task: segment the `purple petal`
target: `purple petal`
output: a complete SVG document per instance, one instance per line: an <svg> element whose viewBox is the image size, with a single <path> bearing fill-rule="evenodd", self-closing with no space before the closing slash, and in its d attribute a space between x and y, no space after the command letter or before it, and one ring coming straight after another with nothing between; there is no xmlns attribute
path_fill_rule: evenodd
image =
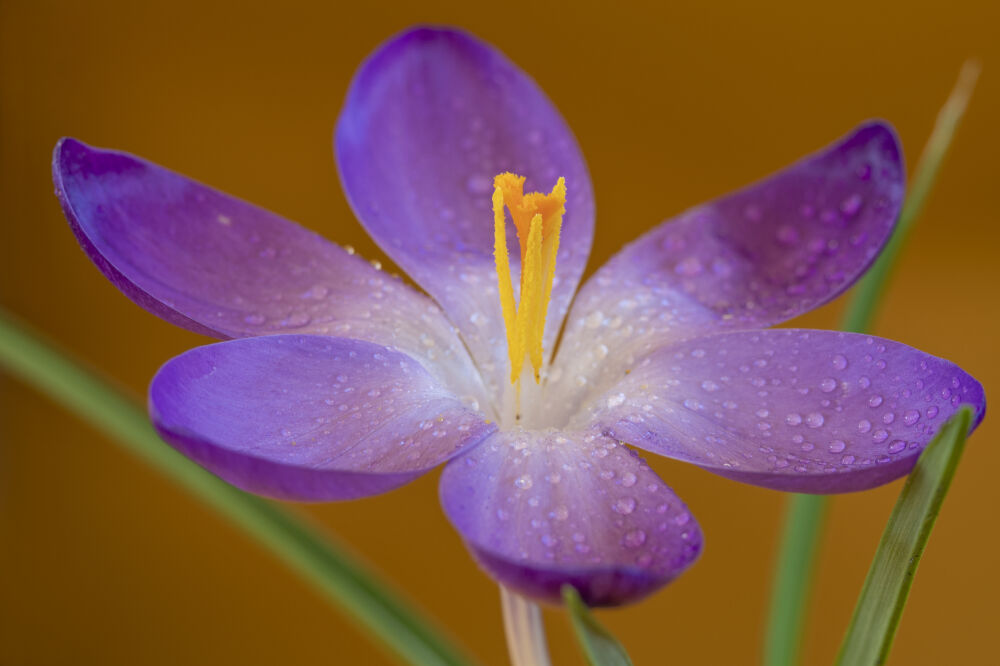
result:
<svg viewBox="0 0 1000 666"><path fill-rule="evenodd" d="M586 391L604 387L620 378L629 361L667 342L723 330L765 328L811 310L840 294L866 270L888 239L897 218L904 191L904 172L899 143L890 126L876 123L864 125L831 146L754 185L688 211L652 230L612 258L581 290L569 319L557 362L563 368L559 384L567 402L579 405ZM587 388L574 387L579 376L588 378Z"/></svg>
<svg viewBox="0 0 1000 666"><path fill-rule="evenodd" d="M149 402L152 419L163 437L181 452L230 483L254 493L290 500L338 500L380 493L402 485L485 438L496 429L436 383L417 361L402 353L369 342L321 336L284 335L240 339L197 348L169 361L152 380Z"/></svg>
<svg viewBox="0 0 1000 666"><path fill-rule="evenodd" d="M493 253L492 177L510 170L526 177L526 191L549 191L561 175L566 179L568 196L557 265L557 277L547 319L546 348L550 350L583 270L592 240L594 210L589 176L577 143L558 112L536 84L497 50L467 34L453 30L422 28L401 34L379 48L361 67L352 85L336 130L336 152L344 188L359 218L384 251L440 303L461 332L481 368L490 368L494 386L501 387L507 369L506 351L494 341L504 339ZM508 244L516 248L513 226L508 224Z"/></svg>
<svg viewBox="0 0 1000 666"><path fill-rule="evenodd" d="M612 439L580 432L506 431L497 434L444 469L440 489L444 510L482 567L504 585L528 596L558 602L562 584L574 585L589 605L617 605L637 600L674 579L698 557L702 542L700 529L681 501L635 453Z"/></svg>
<svg viewBox="0 0 1000 666"><path fill-rule="evenodd" d="M149 311L192 331L224 339L278 333L319 333L362 339L402 349L450 379L456 393L482 396L471 361L450 324L430 300L328 241L281 217L128 154L92 148L73 139L62 139L55 149L53 171L58 196L79 242L102 272L131 299Z"/></svg>
<svg viewBox="0 0 1000 666"><path fill-rule="evenodd" d="M834 493L860 490L884 484L908 473L938 428L963 404L971 404L976 412L973 428L982 420L986 408L982 385L955 365L896 342L858 334L790 329L723 333L663 347L636 363L626 378L593 403L573 421L596 423L606 434L644 449L695 464L726 477L774 489L812 493Z"/></svg>

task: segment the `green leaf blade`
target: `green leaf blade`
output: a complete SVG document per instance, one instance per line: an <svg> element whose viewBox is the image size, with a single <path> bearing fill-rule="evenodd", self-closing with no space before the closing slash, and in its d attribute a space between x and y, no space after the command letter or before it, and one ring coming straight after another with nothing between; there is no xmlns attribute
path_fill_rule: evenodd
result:
<svg viewBox="0 0 1000 666"><path fill-rule="evenodd" d="M883 534L862 590L836 663L845 666L866 666L884 663L890 649L920 560L958 465L973 418L973 411L965 405L943 426L921 455L914 470L908 477Z"/></svg>
<svg viewBox="0 0 1000 666"><path fill-rule="evenodd" d="M405 662L419 666L461 666L472 663L415 609L382 582L358 560L308 523L275 503L244 492L218 479L164 443L137 402L102 378L31 333L0 309L0 369L12 373L91 425L238 526L310 584L383 647Z"/></svg>
<svg viewBox="0 0 1000 666"><path fill-rule="evenodd" d="M807 606L811 591L811 582L829 498L825 497L795 494L787 500L785 523L773 576L771 603L765 631L763 662L765 666L794 666L798 661ZM979 76L980 66L974 59L963 63L957 82L939 113L931 134L923 149L912 179L895 231L876 261L855 287L841 322L841 330L866 334L871 331L879 305L898 257L932 190L941 166L967 108Z"/></svg>
<svg viewBox="0 0 1000 666"><path fill-rule="evenodd" d="M577 640L590 666L632 666L632 662L622 645L601 625L595 619L575 588L566 584L562 589L562 594Z"/></svg>
<svg viewBox="0 0 1000 666"><path fill-rule="evenodd" d="M764 645L765 663L769 666L794 666L800 650L810 587L808 582L812 580L828 505L827 497L820 495L795 494L788 498L782 544L774 571L771 594L771 604Z"/></svg>

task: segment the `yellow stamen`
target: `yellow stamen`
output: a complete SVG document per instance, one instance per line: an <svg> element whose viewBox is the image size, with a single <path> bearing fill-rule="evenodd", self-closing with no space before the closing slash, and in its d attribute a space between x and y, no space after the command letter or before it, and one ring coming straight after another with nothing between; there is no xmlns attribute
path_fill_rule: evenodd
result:
<svg viewBox="0 0 1000 666"><path fill-rule="evenodd" d="M565 211L566 190L564 179L559 178L551 193L523 193L524 177L502 172L494 178L493 206L495 233L495 256L501 305L506 330L512 383L517 383L526 357L531 362L536 382L540 381L540 372L543 362L543 334L554 278L562 218ZM521 259L520 302L515 306L506 236L505 205L517 230Z"/></svg>

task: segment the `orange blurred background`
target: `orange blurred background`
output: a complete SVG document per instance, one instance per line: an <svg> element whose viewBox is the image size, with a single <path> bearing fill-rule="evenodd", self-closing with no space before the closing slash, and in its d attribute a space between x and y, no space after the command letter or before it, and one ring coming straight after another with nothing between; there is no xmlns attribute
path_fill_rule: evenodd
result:
<svg viewBox="0 0 1000 666"><path fill-rule="evenodd" d="M460 25L495 43L540 82L567 118L588 157L600 212L590 271L624 243L665 216L758 178L835 139L866 118L878 115L896 124L912 166L965 57L978 56L985 66L980 85L925 214L899 267L877 324L877 333L956 361L990 388L999 381L996 153L1000 147L1000 3L985 1L718 4L682 0L663 5L425 2L332 3L72 2L5 0L0 5L0 297L3 305L138 395L164 360L208 340L173 327L137 308L109 284L79 250L51 192L50 150L61 134L138 154L286 215L372 258L381 257L352 216L339 187L330 144L333 125L354 68L379 42L415 21ZM388 656L254 542L52 402L10 378L0 377L0 664L392 663ZM627 646L637 664L738 664L758 662L771 564L784 501L782 494L730 482L680 463L651 462L695 512L707 535L703 559L676 583L638 605L598 615ZM926 553L890 659L895 665L993 662L1000 587L996 566L1000 457L995 414L974 436ZM368 560L488 665L506 661L496 587L478 571L437 507L435 473L391 494L355 502L300 507ZM804 664L831 663L899 485L834 500L806 640ZM546 613L555 664L581 663L561 611ZM844 299L794 322L804 327L834 328Z"/></svg>

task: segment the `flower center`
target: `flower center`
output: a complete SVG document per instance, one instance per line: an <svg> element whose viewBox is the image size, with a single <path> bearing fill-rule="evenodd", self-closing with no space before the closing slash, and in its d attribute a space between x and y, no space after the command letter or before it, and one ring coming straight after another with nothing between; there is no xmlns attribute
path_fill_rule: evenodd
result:
<svg viewBox="0 0 1000 666"><path fill-rule="evenodd" d="M549 195L536 192L523 194L524 177L509 173L501 173L494 178L493 206L495 230L495 259L497 268L499 292L506 333L511 372L511 384L518 381L526 359L530 360L536 383L540 382L540 373L543 362L543 334L554 278L562 218L565 211L566 190L564 178L559 178ZM519 302L515 305L506 235L505 207L509 211L517 232L520 249L521 269Z"/></svg>

